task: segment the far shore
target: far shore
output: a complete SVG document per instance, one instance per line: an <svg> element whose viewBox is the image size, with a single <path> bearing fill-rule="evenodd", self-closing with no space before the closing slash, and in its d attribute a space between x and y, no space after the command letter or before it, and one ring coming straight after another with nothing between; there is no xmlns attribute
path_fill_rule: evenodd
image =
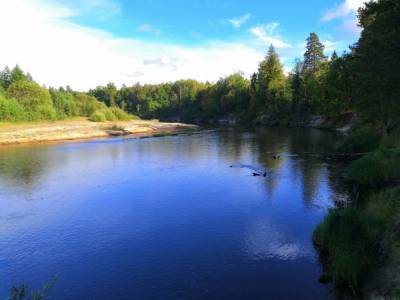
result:
<svg viewBox="0 0 400 300"><path fill-rule="evenodd" d="M83 118L78 119L55 121L51 122L45 121L40 122L10 123L0 123L0 145L11 145L35 143L55 142L113 137L114 136L124 136L129 135L141 137L146 136L151 136L163 134L178 133L183 131L194 130L199 126L180 123L166 123L155 120L134 120L128 121L98 122L93 122Z"/></svg>

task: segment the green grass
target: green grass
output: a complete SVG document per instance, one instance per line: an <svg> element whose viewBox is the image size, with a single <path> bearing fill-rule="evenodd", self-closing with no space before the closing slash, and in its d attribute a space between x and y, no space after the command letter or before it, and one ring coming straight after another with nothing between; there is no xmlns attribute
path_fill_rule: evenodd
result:
<svg viewBox="0 0 400 300"><path fill-rule="evenodd" d="M382 139L382 135L379 129L372 125L368 125L357 129L350 133L348 137L338 144L336 146L338 151L342 153L364 153L372 151L378 148L380 144Z"/></svg>
<svg viewBox="0 0 400 300"><path fill-rule="evenodd" d="M356 294L360 292L361 288L378 261L377 256L383 251L380 248L381 242L394 226L400 213L400 187L386 189L369 197L365 206L357 208L353 207L332 210L314 232L313 239L316 245L320 249L325 262L325 270L326 274L337 286L346 288ZM392 247L396 240L385 247ZM400 253L400 246L396 248Z"/></svg>
<svg viewBox="0 0 400 300"><path fill-rule="evenodd" d="M400 180L400 148L386 148L382 147L378 150L368 154L350 164L347 170L347 179L363 187L376 189L381 187L388 183Z"/></svg>

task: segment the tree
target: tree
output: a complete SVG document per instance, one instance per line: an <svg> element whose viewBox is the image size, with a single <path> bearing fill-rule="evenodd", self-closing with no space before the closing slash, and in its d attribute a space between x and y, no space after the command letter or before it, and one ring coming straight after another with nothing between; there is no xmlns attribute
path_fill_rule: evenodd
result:
<svg viewBox="0 0 400 300"><path fill-rule="evenodd" d="M8 66L6 66L0 73L0 87L2 87L5 91L11 84L11 72Z"/></svg>
<svg viewBox="0 0 400 300"><path fill-rule="evenodd" d="M259 66L257 78L258 86L258 108L261 108L272 113L278 111L280 103L285 98L286 86L286 79L281 62L280 63L279 57L275 50L273 46L271 45L268 51L266 58L261 62Z"/></svg>
<svg viewBox="0 0 400 300"><path fill-rule="evenodd" d="M353 75L351 59L352 59L350 54L345 54L340 57L334 51L329 63L329 69L325 77L324 87L325 91L325 99L323 113L330 115L336 115L347 111L353 108L354 106L352 98L353 94Z"/></svg>
<svg viewBox="0 0 400 300"><path fill-rule="evenodd" d="M298 59L297 59L295 63L295 67L291 74L290 75L289 79L292 91L292 111L298 113L302 112L303 96L303 81L302 76L303 62Z"/></svg>
<svg viewBox="0 0 400 300"><path fill-rule="evenodd" d="M381 121L387 131L390 131L399 124L400 106L400 26L399 18L400 14L400 2L392 0L379 0L379 1L367 3L365 7L359 10L359 22L363 29L359 41L355 46L353 50L354 74L354 92L358 109L364 112L373 119Z"/></svg>
<svg viewBox="0 0 400 300"><path fill-rule="evenodd" d="M32 81L19 80L12 83L8 89L7 94L8 98L14 98L28 110L35 110L39 106L53 105L51 97L49 92L36 83Z"/></svg>
<svg viewBox="0 0 400 300"><path fill-rule="evenodd" d="M31 76L28 77L18 65L17 65L12 69L11 74L11 84L13 83L21 80L25 80L29 81L31 80Z"/></svg>
<svg viewBox="0 0 400 300"><path fill-rule="evenodd" d="M323 62L326 62L326 57L324 54L324 46L319 40L319 36L315 33L310 33L309 37L306 40L307 45L306 46L306 51L304 55L304 60L303 69L306 73L306 71L316 72Z"/></svg>

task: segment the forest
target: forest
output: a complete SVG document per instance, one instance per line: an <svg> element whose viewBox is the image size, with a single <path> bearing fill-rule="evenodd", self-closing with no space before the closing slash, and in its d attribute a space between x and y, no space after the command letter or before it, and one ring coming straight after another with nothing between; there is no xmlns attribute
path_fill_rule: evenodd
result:
<svg viewBox="0 0 400 300"><path fill-rule="evenodd" d="M363 29L360 40L346 52L339 54L334 51L330 58L325 55L324 47L316 33L310 33L306 40L306 50L302 59L298 59L293 70L287 76L272 44L268 50L264 60L260 62L257 72L247 79L240 73L233 74L214 83L187 80L158 84L149 84L117 87L112 83L94 88L86 93L73 92L70 87L45 89L34 82L30 73L26 74L17 66L11 70L7 67L0 73L0 121L35 120L50 120L66 118L74 116L85 116L100 120L110 120L121 117L122 110L142 118L178 118L184 121L199 122L206 122L214 119L232 117L244 123L261 123L267 125L286 125L294 120L303 120L312 115L321 115L329 117L339 116L350 112L359 113L384 127L388 133L398 125L399 105L398 36L397 2L389 1L372 2L359 12L359 24Z"/></svg>
<svg viewBox="0 0 400 300"><path fill-rule="evenodd" d="M230 118L242 124L276 126L301 126L314 115L335 120L350 114L357 119L346 139L336 148L346 158L345 180L352 192L354 200L350 206L333 209L314 233L314 242L321 251L321 256L325 266L324 278L356 294L360 293L366 284L376 273L393 271L400 266L400 238L398 229L400 225L400 133L400 2L396 0L369 1L358 13L359 25L362 29L359 40L344 53L333 53L330 57L326 56L324 46L316 32L306 37L306 50L303 57L297 60L294 69L286 75L278 54L271 44L258 69L249 79L239 72L214 82L200 82L190 79L158 84L138 84L118 88L112 83L94 88L85 93L73 91L70 87L46 88L35 82L30 74L26 73L17 66L12 69L6 68L0 72L0 121L12 122L21 121L55 120L81 116L100 122L104 121L125 120L136 117L147 119L171 119L197 123L207 123Z"/></svg>

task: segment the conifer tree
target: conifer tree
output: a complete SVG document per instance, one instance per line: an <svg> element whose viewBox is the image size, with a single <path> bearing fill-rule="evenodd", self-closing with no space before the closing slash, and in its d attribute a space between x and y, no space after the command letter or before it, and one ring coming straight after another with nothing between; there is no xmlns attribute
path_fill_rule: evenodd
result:
<svg viewBox="0 0 400 300"><path fill-rule="evenodd" d="M325 47L324 46L320 41L318 35L315 33L310 33L310 35L306 40L307 43L306 47L306 51L304 55L304 66L303 64L304 69L302 70L307 71L316 72L322 63L326 61L326 56L324 55L324 51Z"/></svg>

